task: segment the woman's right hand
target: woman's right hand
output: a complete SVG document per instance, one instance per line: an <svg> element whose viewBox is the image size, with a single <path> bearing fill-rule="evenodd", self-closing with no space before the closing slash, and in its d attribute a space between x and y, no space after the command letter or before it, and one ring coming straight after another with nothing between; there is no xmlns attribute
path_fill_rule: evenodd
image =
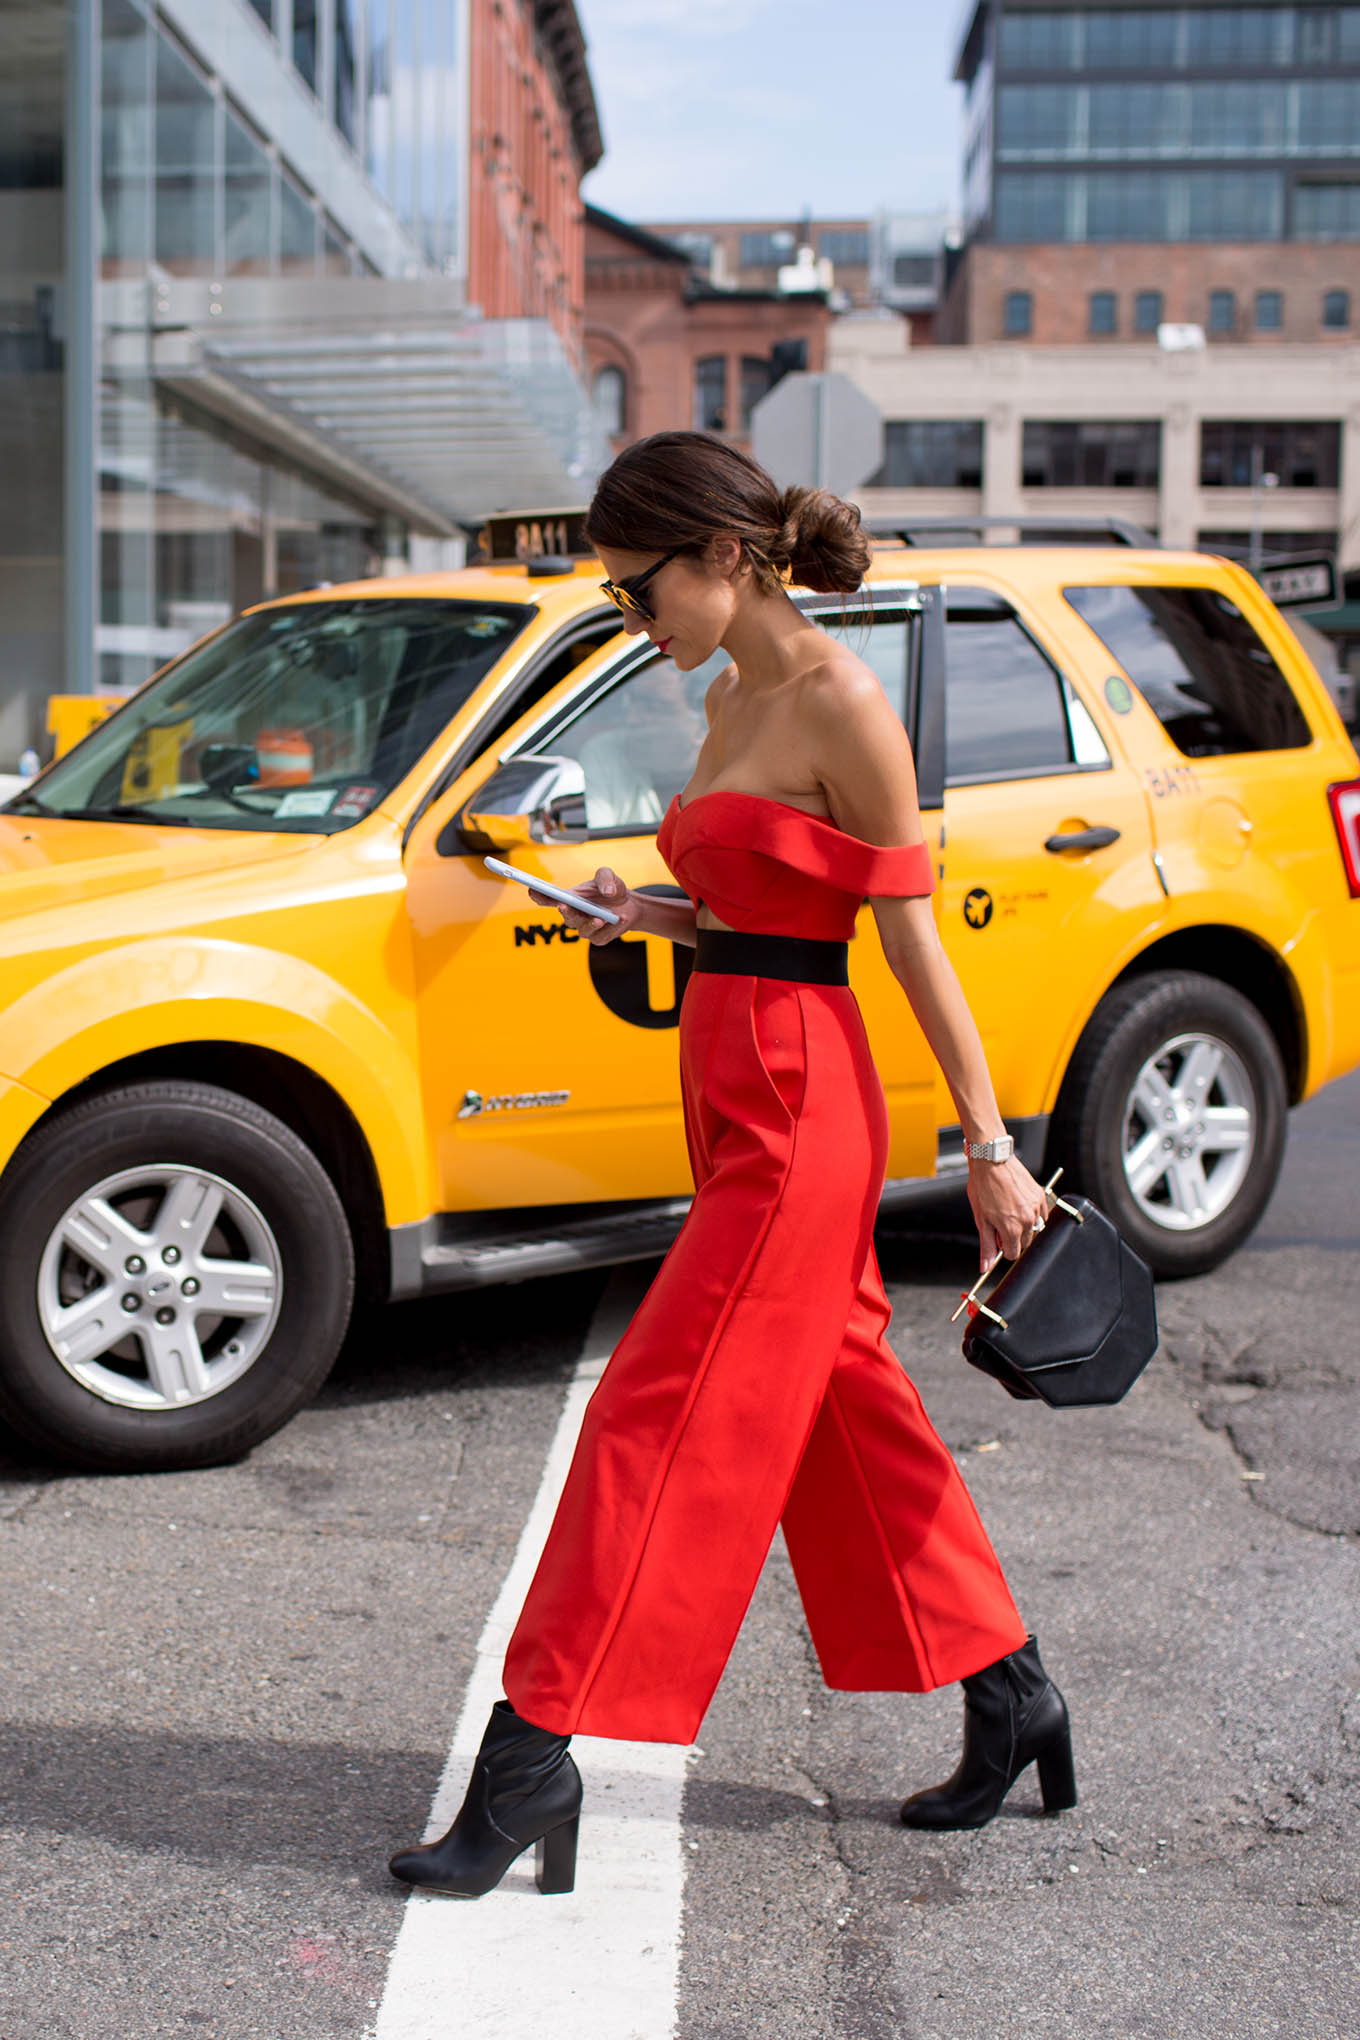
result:
<svg viewBox="0 0 1360 2040"><path fill-rule="evenodd" d="M539 906L556 907L567 924L596 946L602 946L639 926L645 910L643 896L633 893L611 868L601 866L593 879L573 889L583 900L579 912L530 889L529 897ZM619 917L616 923L604 922L589 911L592 903L606 906Z"/></svg>

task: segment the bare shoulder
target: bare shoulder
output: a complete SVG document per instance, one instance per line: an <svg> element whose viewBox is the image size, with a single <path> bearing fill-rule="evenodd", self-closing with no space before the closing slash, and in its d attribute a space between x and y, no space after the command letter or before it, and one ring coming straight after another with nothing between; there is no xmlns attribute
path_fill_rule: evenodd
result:
<svg viewBox="0 0 1360 2040"><path fill-rule="evenodd" d="M705 698L705 712L708 721L711 725L725 695L738 677L738 671L735 663L730 663L716 675L707 688Z"/></svg>
<svg viewBox="0 0 1360 2040"><path fill-rule="evenodd" d="M847 646L828 636L818 658L803 675L800 684L800 706L818 725L843 726L847 721L876 727L884 712L893 716L876 673Z"/></svg>

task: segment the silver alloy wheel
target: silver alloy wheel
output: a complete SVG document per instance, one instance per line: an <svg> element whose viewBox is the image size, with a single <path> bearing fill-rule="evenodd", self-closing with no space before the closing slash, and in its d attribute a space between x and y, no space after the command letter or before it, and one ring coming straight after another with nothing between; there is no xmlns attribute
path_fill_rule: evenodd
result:
<svg viewBox="0 0 1360 2040"><path fill-rule="evenodd" d="M252 1200L220 1176L177 1163L147 1164L104 1178L75 1200L53 1229L38 1267L37 1298L41 1327L54 1354L74 1380L105 1401L145 1412L189 1407L219 1394L248 1370L267 1343L277 1321L283 1289L282 1256L272 1230Z"/></svg>
<svg viewBox="0 0 1360 2040"><path fill-rule="evenodd" d="M1122 1159L1128 1186L1141 1211L1155 1224L1173 1231L1196 1231L1219 1217L1238 1194L1251 1163L1258 1133L1255 1094L1243 1061L1223 1040L1202 1032L1188 1032L1168 1040L1146 1060L1130 1088L1123 1116Z"/></svg>

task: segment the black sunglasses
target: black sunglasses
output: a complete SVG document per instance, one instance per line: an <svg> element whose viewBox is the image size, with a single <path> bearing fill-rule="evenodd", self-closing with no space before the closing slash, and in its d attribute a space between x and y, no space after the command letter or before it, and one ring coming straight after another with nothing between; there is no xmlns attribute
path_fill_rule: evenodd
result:
<svg viewBox="0 0 1360 2040"><path fill-rule="evenodd" d="M642 591L655 575L687 549L683 544L667 553L651 567L640 574L618 582L607 579L601 584L603 592L621 612L633 615L646 622L655 622L655 612L642 597Z"/></svg>

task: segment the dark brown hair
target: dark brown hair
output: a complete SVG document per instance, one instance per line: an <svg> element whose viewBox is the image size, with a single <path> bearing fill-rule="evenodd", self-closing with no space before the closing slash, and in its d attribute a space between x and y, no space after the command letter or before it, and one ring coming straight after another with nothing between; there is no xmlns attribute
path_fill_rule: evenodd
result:
<svg viewBox="0 0 1360 2040"><path fill-rule="evenodd" d="M718 437L701 432L677 431L654 434L627 447L600 478L584 527L591 544L634 552L665 552L682 547L698 553L719 533L739 538L758 585L766 592L777 590L786 574L803 587L822 593L850 593L860 587L872 553L856 507L823 490L797 486L782 490L754 459Z"/></svg>

